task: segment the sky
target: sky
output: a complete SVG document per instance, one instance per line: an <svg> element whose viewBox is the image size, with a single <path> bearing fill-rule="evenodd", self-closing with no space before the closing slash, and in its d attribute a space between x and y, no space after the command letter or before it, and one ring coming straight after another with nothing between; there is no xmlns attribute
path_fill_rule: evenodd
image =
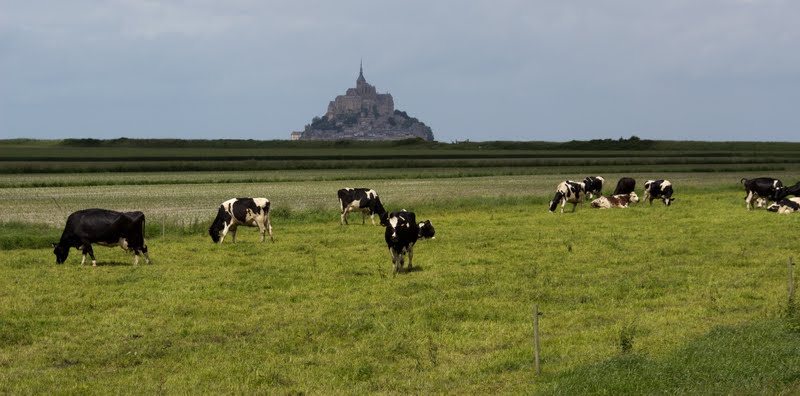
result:
<svg viewBox="0 0 800 396"><path fill-rule="evenodd" d="M380 92L393 94L395 106L431 126L437 141L533 140L558 141L629 137L672 140L800 141L800 2L791 0L587 0L399 1L351 0L324 1L198 0L0 0L0 138L110 138L283 139L325 113L328 103L354 85L362 59L366 80Z"/></svg>

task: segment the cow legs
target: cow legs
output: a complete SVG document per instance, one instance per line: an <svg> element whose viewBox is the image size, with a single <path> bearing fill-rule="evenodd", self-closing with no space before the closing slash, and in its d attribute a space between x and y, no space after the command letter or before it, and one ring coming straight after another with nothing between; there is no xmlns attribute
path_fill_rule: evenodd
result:
<svg viewBox="0 0 800 396"><path fill-rule="evenodd" d="M362 225L365 225L366 212L362 211L361 214L362 212ZM374 226L374 221L373 224Z"/></svg>
<svg viewBox="0 0 800 396"><path fill-rule="evenodd" d="M87 253L84 250L82 253L81 267L82 266L85 264L86 258Z"/></svg>
<svg viewBox="0 0 800 396"><path fill-rule="evenodd" d="M745 198L746 205L748 210L751 210L752 208L752 202L754 198L754 195L752 191L748 191L748 193L746 197Z"/></svg>
<svg viewBox="0 0 800 396"><path fill-rule="evenodd" d="M146 264L151 264L151 261L149 257L148 250L146 245L143 245L142 252L145 258Z"/></svg>
<svg viewBox="0 0 800 396"><path fill-rule="evenodd" d="M345 225L348 224L347 217L348 211L346 207L342 212L341 217L341 225Z"/></svg>
<svg viewBox="0 0 800 396"><path fill-rule="evenodd" d="M267 232L269 233L271 242L274 242L270 220L268 214L262 221L256 220L257 224L259 228L261 235L261 242L265 242L265 236Z"/></svg>
<svg viewBox="0 0 800 396"><path fill-rule="evenodd" d="M91 258L92 262L92 265L96 267L97 266L97 262L92 249L91 244L87 243L83 249L84 257L85 259L85 255L88 253Z"/></svg>
<svg viewBox="0 0 800 396"><path fill-rule="evenodd" d="M222 244L224 240L224 239L228 232L231 224L225 224L222 230L219 242L219 244Z"/></svg>
<svg viewBox="0 0 800 396"><path fill-rule="evenodd" d="M393 267L394 271L394 273L397 273L398 271L397 260L398 258L393 248L391 247L390 246L389 250L392 260Z"/></svg>
<svg viewBox="0 0 800 396"><path fill-rule="evenodd" d="M408 269L409 273L411 271L413 267L412 263L413 255L413 242L408 248L408 256L409 262Z"/></svg>
<svg viewBox="0 0 800 396"><path fill-rule="evenodd" d="M229 232L231 233L231 239L232 243L236 244L235 240L237 228L237 225L233 225L229 228Z"/></svg>
<svg viewBox="0 0 800 396"><path fill-rule="evenodd" d="M374 217L374 213L373 213L371 214L370 215L371 221L373 226L375 226Z"/></svg>

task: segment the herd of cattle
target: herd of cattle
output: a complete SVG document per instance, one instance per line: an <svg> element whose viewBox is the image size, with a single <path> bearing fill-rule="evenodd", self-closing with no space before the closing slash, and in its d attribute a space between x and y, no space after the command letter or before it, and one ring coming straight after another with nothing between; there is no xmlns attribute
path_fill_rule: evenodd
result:
<svg viewBox="0 0 800 396"><path fill-rule="evenodd" d="M87 253L91 258L93 267L97 264L91 244L110 247L118 246L125 250L134 252L134 265L138 264L140 252L144 255L146 262L151 263L144 237L145 217L141 211L121 212L103 209L87 209L73 212L68 218L59 242L52 243L58 265L65 262L72 247L82 251L81 266L85 263ZM380 224L385 228L384 237L392 260L394 271L398 272L403 269L405 258L408 254L408 271L412 269L413 249L418 240L434 238L435 232L430 220L417 223L415 213L404 210L389 212L385 209L378 195L374 190L365 188L345 188L338 191L342 225L348 224L348 213L361 212L363 225L368 214L375 226L374 216L378 215ZM592 208L625 208L640 201L635 191L636 181L628 177L621 178L611 196L603 196L602 192L604 180L601 176L589 176L582 182L568 180L559 183L554 197L549 206L550 212L554 212L560 204L562 214L566 203L573 203L573 211L588 195ZM222 203L218 208L217 215L209 229L209 234L214 243L222 243L229 232L234 244L237 226L259 227L261 235L261 242L265 241L267 232L274 243L270 214L270 201L265 198L233 198ZM778 179L763 177L752 179L740 179L747 193L745 199L747 209L766 206L768 211L780 213L800 212L800 182L787 187ZM643 200L651 202L658 198L668 207L675 201L672 182L666 180L647 180L644 185Z"/></svg>
<svg viewBox="0 0 800 396"><path fill-rule="evenodd" d="M568 180L560 183L557 188L554 198L550 201L549 210L553 213L560 204L562 214L566 203L572 203L574 212L577 205L583 202L586 195L590 200L596 195L600 197L591 201L591 207L604 209L613 208L627 208L630 204L639 202L639 196L634 192L636 183L634 179L629 177L624 177L619 180L612 195L605 197L602 193L604 178L600 176L589 176L582 182ZM672 197L674 191L671 182L667 180L649 180L645 182L643 200L649 200L650 205L654 199L661 199L665 206L669 206L676 199Z"/></svg>
<svg viewBox="0 0 800 396"><path fill-rule="evenodd" d="M120 246L124 251L134 251L134 265L138 264L140 251L149 265L150 261L144 236L145 228L145 216L141 211L125 212L94 208L77 211L69 215L63 232L59 242L52 243L57 265L65 262L72 247L82 251L81 266L85 263L87 254L91 257L92 265L96 267L97 263L91 244L109 247ZM412 269L413 247L419 239L434 239L435 230L430 220L417 223L415 213L402 210L389 213L383 206L375 190L364 188L346 188L338 191L341 213L341 225L347 224L347 217L349 212L362 212L362 225L368 213L374 226L374 217L377 213L381 225L385 227L385 240L391 256L395 273L403 269L406 253L408 256L408 270ZM224 202L218 207L217 214L208 231L213 242L221 244L229 233L234 244L238 226L258 227L261 235L261 243L265 241L267 232L274 243L273 232L270 220L270 201L265 198L234 198Z"/></svg>

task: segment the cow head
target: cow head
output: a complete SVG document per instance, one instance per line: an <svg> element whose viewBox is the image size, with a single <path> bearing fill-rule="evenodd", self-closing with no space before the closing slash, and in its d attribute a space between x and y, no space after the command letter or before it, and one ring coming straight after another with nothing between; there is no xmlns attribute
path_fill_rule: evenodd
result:
<svg viewBox="0 0 800 396"><path fill-rule="evenodd" d="M630 203L637 203L639 202L639 198L637 194L635 192L631 192L629 195L629 199Z"/></svg>
<svg viewBox="0 0 800 396"><path fill-rule="evenodd" d="M435 229L429 219L424 222L419 223L419 230L418 237L424 239L435 239Z"/></svg>
<svg viewBox="0 0 800 396"><path fill-rule="evenodd" d="M767 211L774 212L778 212L778 211L780 207L781 206L776 203L769 205L766 209Z"/></svg>
<svg viewBox="0 0 800 396"><path fill-rule="evenodd" d="M554 196L553 200L550 201L549 206L549 210L550 212L554 212L561 201L563 199L564 195L561 191L557 191Z"/></svg>
<svg viewBox="0 0 800 396"><path fill-rule="evenodd" d="M218 213L211 225L209 229L209 234L212 239L213 243L218 243L221 238L222 231L224 230L227 223L231 221L231 216L226 211L222 205L218 209Z"/></svg>
<svg viewBox="0 0 800 396"><path fill-rule="evenodd" d="M673 198L664 198L663 201L666 206L670 206L672 202L673 202L677 199Z"/></svg>
<svg viewBox="0 0 800 396"><path fill-rule="evenodd" d="M387 242L395 243L399 241L401 235L413 234L417 235L419 231L413 228L419 227L418 226L415 219L415 214L412 212L408 212L404 210L397 212L393 212L387 216L386 223L386 230L385 235Z"/></svg>
<svg viewBox="0 0 800 396"><path fill-rule="evenodd" d="M63 264L66 260L69 254L69 246L65 247L60 245L59 243L53 242L52 245L54 248L53 254L54 253L56 257L56 264Z"/></svg>
<svg viewBox="0 0 800 396"><path fill-rule="evenodd" d="M375 214L377 213L381 218L386 212L386 211L381 202L379 197L376 194L375 198L370 201L370 214Z"/></svg>
<svg viewBox="0 0 800 396"><path fill-rule="evenodd" d="M214 227L218 224L214 223L209 229L209 234L211 238L214 243L218 243L220 239L221 235L221 230L222 232L223 227Z"/></svg>

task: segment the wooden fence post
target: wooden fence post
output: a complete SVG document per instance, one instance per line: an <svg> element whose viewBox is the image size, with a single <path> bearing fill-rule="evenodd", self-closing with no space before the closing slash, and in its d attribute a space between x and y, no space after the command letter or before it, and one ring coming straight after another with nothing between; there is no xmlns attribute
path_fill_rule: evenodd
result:
<svg viewBox="0 0 800 396"><path fill-rule="evenodd" d="M793 283L793 257L790 256L789 260L788 287L788 297L789 303L790 305L793 301L794 292Z"/></svg>
<svg viewBox="0 0 800 396"><path fill-rule="evenodd" d="M541 374L540 361L540 351L539 336L538 321L538 317L541 315L538 309L538 304L534 304L534 332L535 354L535 370L537 375Z"/></svg>

